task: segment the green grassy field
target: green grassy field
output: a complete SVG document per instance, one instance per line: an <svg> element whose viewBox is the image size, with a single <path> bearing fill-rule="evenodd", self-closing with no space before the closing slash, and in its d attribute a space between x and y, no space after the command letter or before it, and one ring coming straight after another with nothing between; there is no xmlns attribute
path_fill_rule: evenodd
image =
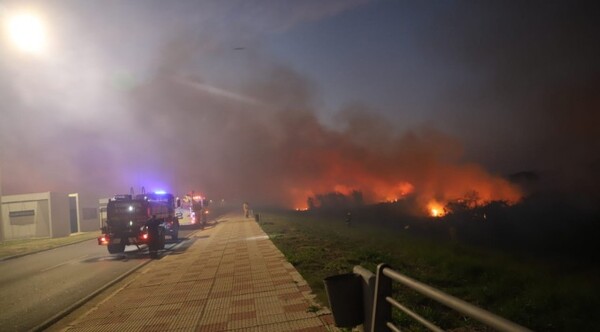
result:
<svg viewBox="0 0 600 332"><path fill-rule="evenodd" d="M354 265L360 265L374 272L378 263L388 263L397 271L537 331L595 331L600 321L598 313L600 306L600 281L596 270L575 265L567 266L548 260L544 262L511 256L485 249L464 246L457 243L434 241L412 235L409 229L401 232L360 225L347 226L342 218L335 219L315 216L305 213L290 212L261 214L260 225L275 244L306 279L322 304L328 305L322 279L332 275L351 272ZM396 289L396 298L445 329L484 331L478 324L425 299L405 289ZM421 331L419 327L402 315L395 313L395 319L410 330Z"/></svg>

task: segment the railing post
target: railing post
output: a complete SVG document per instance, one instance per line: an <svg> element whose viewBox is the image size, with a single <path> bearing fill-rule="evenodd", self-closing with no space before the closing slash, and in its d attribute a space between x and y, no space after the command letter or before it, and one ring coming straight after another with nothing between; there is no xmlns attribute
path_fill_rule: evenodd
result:
<svg viewBox="0 0 600 332"><path fill-rule="evenodd" d="M362 283L361 281L362 288L363 310L364 320L361 331L364 332L371 332L372 324L373 309L376 277L372 272L358 265L353 267L353 273L354 273L362 277Z"/></svg>
<svg viewBox="0 0 600 332"><path fill-rule="evenodd" d="M383 270L386 268L391 268L386 264L379 264L377 268L375 288L375 297L373 303L373 309L371 321L371 332L381 332L389 330L386 325L391 319L391 305L385 298L392 295L392 280L383 274Z"/></svg>

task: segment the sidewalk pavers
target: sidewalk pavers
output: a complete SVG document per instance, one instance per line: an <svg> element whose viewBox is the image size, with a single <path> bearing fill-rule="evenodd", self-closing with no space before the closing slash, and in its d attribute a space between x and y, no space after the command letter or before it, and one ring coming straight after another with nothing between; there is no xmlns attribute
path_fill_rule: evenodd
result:
<svg viewBox="0 0 600 332"><path fill-rule="evenodd" d="M301 276L274 245L255 222L240 215L228 217L213 228L198 233L189 240L195 242L185 251L172 253L148 265L133 275L131 281L92 310L70 323L67 331L297 331L334 331L331 316L325 308L315 312L319 308L314 305L310 288Z"/></svg>

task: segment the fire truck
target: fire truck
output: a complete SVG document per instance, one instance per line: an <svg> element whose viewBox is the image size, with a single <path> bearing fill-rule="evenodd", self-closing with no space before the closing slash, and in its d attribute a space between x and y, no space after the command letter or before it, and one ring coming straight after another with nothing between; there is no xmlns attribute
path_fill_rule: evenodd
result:
<svg viewBox="0 0 600 332"><path fill-rule="evenodd" d="M164 249L165 236L169 235L174 242L178 239L179 221L175 213L176 201L172 194L161 192L134 195L117 195L110 199L107 205L107 218L105 224L101 229L102 234L98 239L98 245L107 245L108 252L112 254L124 252L126 245L148 245L151 255L159 249ZM147 223L152 217L159 222L157 236L152 236Z"/></svg>
<svg viewBox="0 0 600 332"><path fill-rule="evenodd" d="M180 220L180 224L184 226L198 226L203 227L206 223L208 218L209 210L208 211L209 200L205 197L199 194L195 194L193 191L184 196L183 199L179 200L176 210L176 214Z"/></svg>

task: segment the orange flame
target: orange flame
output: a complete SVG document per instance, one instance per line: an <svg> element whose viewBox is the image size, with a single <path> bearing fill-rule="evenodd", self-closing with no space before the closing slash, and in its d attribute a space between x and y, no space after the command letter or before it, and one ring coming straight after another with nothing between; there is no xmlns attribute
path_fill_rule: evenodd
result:
<svg viewBox="0 0 600 332"><path fill-rule="evenodd" d="M440 203L434 200L431 200L427 205L427 209L431 217L441 217L445 215L446 213L443 204Z"/></svg>
<svg viewBox="0 0 600 332"><path fill-rule="evenodd" d="M364 149L343 137L323 133L318 142L333 142L327 145L317 144L309 145L294 151L292 168L297 176L286 180L286 196L279 195L279 199L287 201L291 208L304 209L308 208L307 199L316 195L336 192L347 196L358 190L365 204L384 202L396 202L409 196L413 197L419 210L425 214L439 217L447 213L444 209L446 203L463 199L471 193L477 193L468 199L478 205L497 200L507 201L510 205L517 202L522 198L519 188L502 178L489 173L477 164L459 162L460 150L452 139L435 132L424 131L423 133L408 135L388 144ZM306 171L306 166L296 169L297 165L310 165L310 172Z"/></svg>

